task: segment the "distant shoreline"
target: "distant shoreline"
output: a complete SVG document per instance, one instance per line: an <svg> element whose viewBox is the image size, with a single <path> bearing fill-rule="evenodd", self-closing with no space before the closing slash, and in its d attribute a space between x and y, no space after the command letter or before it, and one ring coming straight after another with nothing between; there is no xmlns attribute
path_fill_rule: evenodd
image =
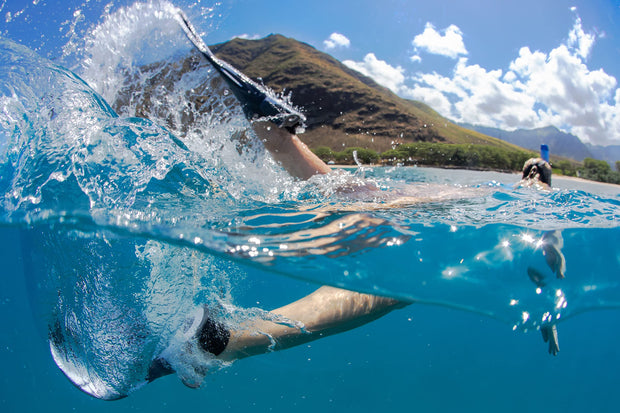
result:
<svg viewBox="0 0 620 413"><path fill-rule="evenodd" d="M558 179L577 182L584 184L589 184L600 185L611 188L616 188L620 189L620 185L612 183L602 182L577 177L555 174L552 179ZM466 170L470 170L484 172L512 173L520 176L520 173L516 171L509 171L478 168L468 168L446 167L415 165L404 165L398 167L411 168L438 168L443 169ZM332 168L342 169L347 168L357 168L357 165L349 165L336 164L332 165L328 165ZM382 168L385 167L393 167L388 165L370 164L363 165L361 166L371 168L378 167Z"/></svg>
<svg viewBox="0 0 620 413"><path fill-rule="evenodd" d="M587 184L592 184L603 185L611 187L615 187L620 188L620 185L612 183L590 180L582 178L569 176L561 175L556 175L552 178L558 178L582 183Z"/></svg>

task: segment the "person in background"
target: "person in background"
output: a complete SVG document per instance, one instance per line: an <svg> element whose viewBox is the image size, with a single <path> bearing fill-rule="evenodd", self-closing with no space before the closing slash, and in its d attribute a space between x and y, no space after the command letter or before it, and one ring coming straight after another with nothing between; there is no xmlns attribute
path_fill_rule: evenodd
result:
<svg viewBox="0 0 620 413"><path fill-rule="evenodd" d="M523 167L522 174L522 179L517 186L523 187L534 188L542 190L551 190L551 185L552 169L549 163L548 158L549 151L547 145L541 145L541 158L532 158L526 161ZM563 246L563 239L560 231L551 231L543 233L542 242L542 248L547 264L554 274L560 279L564 278L566 267L566 263L565 258L561 250ZM549 343L548 350L550 354L557 355L559 351L559 347L557 327L554 323L542 327L541 331L544 342ZM543 288L546 284L543 273L532 267L528 267L527 272L529 277L539 288Z"/></svg>

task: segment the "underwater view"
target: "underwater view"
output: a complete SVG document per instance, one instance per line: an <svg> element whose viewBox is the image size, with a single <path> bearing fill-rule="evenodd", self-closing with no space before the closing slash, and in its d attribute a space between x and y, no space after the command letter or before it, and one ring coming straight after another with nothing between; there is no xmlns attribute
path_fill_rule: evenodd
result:
<svg viewBox="0 0 620 413"><path fill-rule="evenodd" d="M477 411L609 412L618 410L620 289L620 186L553 175L553 186L522 185L520 173L395 166L335 167L302 179L282 158L285 149L270 147L272 133L303 133L303 108L293 108L288 95L275 93L242 77L201 48L199 37L210 45L233 36L227 22L248 2L68 2L63 9L37 0L31 3L0 2L0 263L0 362L3 367L0 395L1 411L281 411ZM323 285L361 294L354 297L384 297L388 305L342 328L331 325L317 333L305 318L274 310L307 296ZM263 130L234 87L251 85L270 104L302 120L292 125L274 115ZM224 347L244 338L268 340L263 350L234 353L206 349L199 336L208 322L226 330ZM312 314L330 310L326 301L306 309ZM299 35L293 25L283 24L284 35ZM334 310L345 319L347 303ZM283 339L268 328L284 329Z"/></svg>

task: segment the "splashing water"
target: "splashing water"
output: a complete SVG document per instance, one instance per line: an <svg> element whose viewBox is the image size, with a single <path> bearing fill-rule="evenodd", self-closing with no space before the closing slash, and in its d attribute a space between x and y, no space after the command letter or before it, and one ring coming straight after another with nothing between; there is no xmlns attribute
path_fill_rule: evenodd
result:
<svg viewBox="0 0 620 413"><path fill-rule="evenodd" d="M270 317L258 309L236 309L231 304L231 284L243 276L245 266L258 266L283 275L406 300L440 304L482 313L510 323L516 329L537 329L583 311L620 306L620 257L616 246L620 237L620 197L572 190L532 191L494 182L468 181L455 172L441 185L429 169L364 169L364 179L382 190L353 193L344 189L361 185L359 177L340 172L298 183L287 175L262 148L221 79L191 48L173 19L173 6L165 2L148 2L106 13L102 22L71 43L73 73L8 40L0 39L0 203L0 228L19 227L27 275L33 279L35 301L48 323L55 360L70 364L76 377L89 377L93 390L126 394L143 383L153 356L176 347L174 366L184 381L197 384L203 376L177 337L195 307L205 305L232 323L249 316ZM216 360L204 360L200 371L218 367Z"/></svg>

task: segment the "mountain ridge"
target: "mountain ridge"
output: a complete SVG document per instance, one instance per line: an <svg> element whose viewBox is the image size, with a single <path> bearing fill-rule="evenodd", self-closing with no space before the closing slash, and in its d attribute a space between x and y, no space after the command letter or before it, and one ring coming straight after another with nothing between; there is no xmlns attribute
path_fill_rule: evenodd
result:
<svg viewBox="0 0 620 413"><path fill-rule="evenodd" d="M506 131L498 128L481 126L468 124L461 124L461 126L498 138L530 150L538 151L541 144L547 144L550 148L551 154L572 159L582 162L584 158L593 156L587 147L577 136L563 132L553 126L531 129L517 129L513 131Z"/></svg>
<svg viewBox="0 0 620 413"><path fill-rule="evenodd" d="M583 143L577 136L563 132L552 126L527 130L506 131L496 128L453 123L422 102L401 98L369 77L349 68L333 57L316 49L310 45L279 34L272 34L262 39L250 40L237 38L211 46L214 53L240 70L250 77L263 83L278 93L289 94L292 103L301 108L308 118L306 133L300 136L310 147L327 146L334 150L357 146L381 152L402 144L422 141L464 144L486 144L511 150L524 149L538 152L542 142L550 146L552 155L582 161L588 157L607 161L613 166L616 160L620 159L620 145L605 147Z"/></svg>
<svg viewBox="0 0 620 413"><path fill-rule="evenodd" d="M259 40L233 39L227 42L210 46L215 54L252 78L263 83L278 93L290 93L292 103L301 108L308 118L307 131L300 137L311 147L326 146L338 151L348 147L358 146L382 152L402 143L422 142L435 142L469 144L485 144L510 150L521 149L509 143L460 126L441 116L430 107L420 102L403 99L370 78L349 68L331 56L305 43L277 34L273 34Z"/></svg>
<svg viewBox="0 0 620 413"><path fill-rule="evenodd" d="M550 151L552 155L568 158L581 162L586 158L590 158L607 161L612 167L615 167L615 162L620 160L620 145L600 146L582 142L580 138L574 135L564 132L553 126L549 126L532 129L519 129L512 131L507 131L497 128L473 125L469 124L460 124L461 126L501 139L529 150L538 151L541 144L546 144L550 147Z"/></svg>

